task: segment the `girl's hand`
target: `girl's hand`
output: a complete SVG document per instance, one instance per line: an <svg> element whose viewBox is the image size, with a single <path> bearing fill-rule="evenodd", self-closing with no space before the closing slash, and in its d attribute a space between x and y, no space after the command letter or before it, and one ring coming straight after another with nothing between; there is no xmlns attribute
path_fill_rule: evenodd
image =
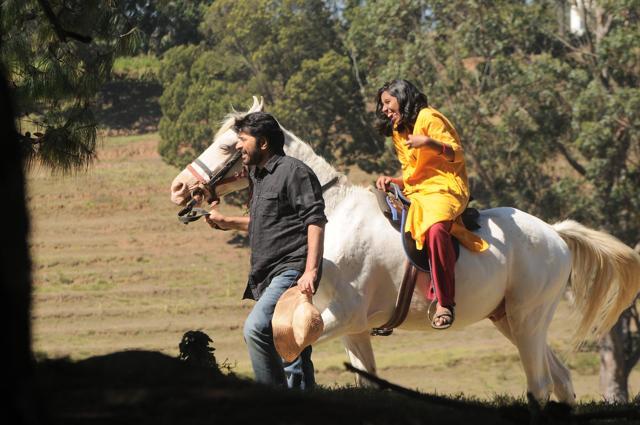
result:
<svg viewBox="0 0 640 425"><path fill-rule="evenodd" d="M430 143L433 139L427 136L421 135L416 135L410 134L406 143L406 145L410 148L419 148L425 146Z"/></svg>
<svg viewBox="0 0 640 425"><path fill-rule="evenodd" d="M384 175L379 177L378 178L376 182L376 188L377 188L383 191L386 191L391 183L394 183L400 187L401 189L404 188L404 183L402 177L392 177Z"/></svg>
<svg viewBox="0 0 640 425"><path fill-rule="evenodd" d="M380 190L384 191L386 190L388 185L393 181L392 177L383 175L378 178L376 182L376 187Z"/></svg>

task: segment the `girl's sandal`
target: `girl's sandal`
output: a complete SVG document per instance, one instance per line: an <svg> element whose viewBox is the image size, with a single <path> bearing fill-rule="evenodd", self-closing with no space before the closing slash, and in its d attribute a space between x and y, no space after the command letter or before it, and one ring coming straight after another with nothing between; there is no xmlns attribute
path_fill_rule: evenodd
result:
<svg viewBox="0 0 640 425"><path fill-rule="evenodd" d="M436 314L428 314L432 329L443 330L449 328L453 323L455 319L455 309L452 305L452 307L443 307L446 311ZM435 306L434 313L437 308L438 304L435 299L431 304L429 308L429 313L431 313L432 307ZM439 325L435 322L442 318L449 318L445 322Z"/></svg>

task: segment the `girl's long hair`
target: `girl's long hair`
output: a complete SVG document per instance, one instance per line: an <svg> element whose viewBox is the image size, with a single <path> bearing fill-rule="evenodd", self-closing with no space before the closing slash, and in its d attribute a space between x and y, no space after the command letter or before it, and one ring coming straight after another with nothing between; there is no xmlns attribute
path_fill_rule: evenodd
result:
<svg viewBox="0 0 640 425"><path fill-rule="evenodd" d="M375 127L379 133L385 136L391 136L393 129L393 123L382 111L382 104L381 97L382 93L386 91L398 100L400 111L400 120L396 129L400 132L412 132L418 115L421 109L428 107L428 103L427 96L418 90L413 84L406 80L399 79L387 82L378 90L376 100L376 116Z"/></svg>

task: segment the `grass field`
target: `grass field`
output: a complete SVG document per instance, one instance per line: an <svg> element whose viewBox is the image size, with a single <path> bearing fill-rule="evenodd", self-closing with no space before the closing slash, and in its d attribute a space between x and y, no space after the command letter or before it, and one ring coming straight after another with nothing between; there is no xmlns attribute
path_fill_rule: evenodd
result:
<svg viewBox="0 0 640 425"><path fill-rule="evenodd" d="M242 324L253 303L240 300L245 285L249 259L248 249L234 243L234 232L214 232L202 221L183 226L176 218L177 209L169 202L169 185L178 170L163 163L157 153L158 134L139 136L106 138L99 152L99 160L87 173L70 176L51 176L47 170L32 170L28 182L29 205L32 217L31 247L34 274L33 329L34 349L40 357L69 357L74 359L134 348L156 350L175 356L181 336L186 330L201 329L213 338L218 362L227 361L239 375L251 375L250 366L242 336ZM381 376L398 384L424 391L492 399L497 393L519 397L525 392L525 381L516 350L486 320L464 330L426 334L397 331L392 336L373 339ZM599 359L594 349L576 353L568 352L570 334L576 322L569 319L569 307L562 303L552 325L550 341L571 368L578 400L599 400L598 381ZM341 366L346 358L339 339L313 347L318 383L328 387L351 385L355 378ZM630 380L630 392L634 397L640 390L640 372L636 366ZM372 177L353 172L355 182L368 182Z"/></svg>

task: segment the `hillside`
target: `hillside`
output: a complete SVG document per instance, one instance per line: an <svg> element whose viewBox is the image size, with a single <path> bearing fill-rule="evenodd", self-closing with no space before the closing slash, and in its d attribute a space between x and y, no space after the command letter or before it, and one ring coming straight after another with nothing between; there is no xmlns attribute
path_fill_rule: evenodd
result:
<svg viewBox="0 0 640 425"><path fill-rule="evenodd" d="M156 150L158 137L155 133L139 136L105 138L99 152L99 161L85 174L64 177L51 175L45 170L34 170L29 177L29 202L32 215L31 245L34 267L33 321L34 349L40 358L68 357L77 360L122 350L138 349L159 351L171 356L177 356L177 345L183 333L191 329L201 329L213 338L218 361L224 361L240 376L250 376L250 365L242 337L242 325L252 303L240 300L248 268L249 252L234 232L212 232L203 221L183 226L176 218L177 209L169 202L169 184L178 171L162 162ZM380 376L401 385L439 394L464 394L468 397L492 400L497 393L520 397L525 392L525 380L516 349L499 334L488 320L464 330L425 334L397 331L393 336L373 339ZM568 353L568 341L573 326L567 305L563 302L552 326L550 341L571 367L578 400L599 400L598 381L598 357L592 345L580 353ZM353 375L345 371L342 364L347 359L338 339L313 348L318 382L326 388L353 384ZM640 390L640 370L631 374L630 391L633 397ZM354 172L357 181L366 182L369 176Z"/></svg>

